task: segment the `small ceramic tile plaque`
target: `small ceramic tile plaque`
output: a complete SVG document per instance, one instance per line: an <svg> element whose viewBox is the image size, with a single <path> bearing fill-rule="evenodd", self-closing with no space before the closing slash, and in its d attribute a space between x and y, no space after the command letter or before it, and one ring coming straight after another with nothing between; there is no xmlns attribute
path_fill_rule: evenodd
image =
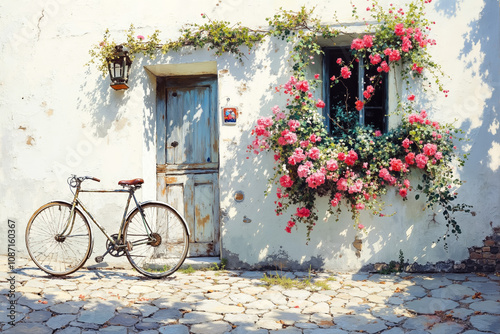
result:
<svg viewBox="0 0 500 334"><path fill-rule="evenodd" d="M238 111L236 107L224 107L222 108L223 116L223 120L225 125L235 125L237 120L238 115Z"/></svg>

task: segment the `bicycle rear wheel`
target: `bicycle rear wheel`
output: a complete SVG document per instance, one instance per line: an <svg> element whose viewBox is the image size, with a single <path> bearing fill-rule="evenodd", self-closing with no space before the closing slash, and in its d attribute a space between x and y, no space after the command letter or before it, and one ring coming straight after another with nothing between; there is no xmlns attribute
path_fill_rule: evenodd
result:
<svg viewBox="0 0 500 334"><path fill-rule="evenodd" d="M187 227L183 218L175 210L165 203L152 202L141 205L145 218L145 222L143 220L140 211L136 208L127 219L124 229L124 239L131 249L126 251L127 258L133 267L143 275L154 278L161 278L172 274L181 266L187 255L189 244L189 237ZM154 240L149 240L145 224L149 227L148 229Z"/></svg>
<svg viewBox="0 0 500 334"><path fill-rule="evenodd" d="M30 256L34 263L42 270L52 275L59 276L70 274L82 267L87 259L91 251L92 240L90 227L87 220L79 210L75 209L73 229L71 226L62 234L70 218L71 208L71 204L64 202L52 202L41 206L32 216L27 226L25 238L27 249Z"/></svg>

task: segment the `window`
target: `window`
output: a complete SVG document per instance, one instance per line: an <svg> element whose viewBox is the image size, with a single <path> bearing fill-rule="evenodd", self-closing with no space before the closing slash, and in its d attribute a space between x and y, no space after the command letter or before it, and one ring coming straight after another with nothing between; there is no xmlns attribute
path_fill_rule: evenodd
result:
<svg viewBox="0 0 500 334"><path fill-rule="evenodd" d="M343 47L332 47L324 48L323 75L323 94L326 106L324 110L326 125L330 134L336 125L333 116L336 111L340 107L351 112L357 112L355 105L356 100L364 101L363 92L367 86L372 85L375 89L375 93L359 112L359 123L362 125L371 125L376 130L387 132L388 126L387 108L388 102L387 74L384 71L382 77L377 70L377 66L370 66L367 70L362 62L356 63L351 70L351 78L342 80L331 88L331 76L340 77L341 70L341 66L336 62L339 57L347 64L352 61L352 57L349 46ZM373 78L378 78L379 82L372 82Z"/></svg>

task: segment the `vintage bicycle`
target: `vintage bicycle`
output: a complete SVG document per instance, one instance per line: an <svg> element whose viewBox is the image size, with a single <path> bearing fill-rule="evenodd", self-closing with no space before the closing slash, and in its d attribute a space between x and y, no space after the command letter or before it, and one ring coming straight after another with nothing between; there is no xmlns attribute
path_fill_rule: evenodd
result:
<svg viewBox="0 0 500 334"><path fill-rule="evenodd" d="M135 192L144 183L143 179L122 180L118 182L122 189L108 190L98 190L82 189L82 183L87 180L101 181L94 177L73 175L67 179L71 191L74 195L72 202L62 201L49 202L38 209L29 220L26 230L25 239L29 255L36 265L48 274L59 276L71 274L83 266L92 253L93 247L93 231L86 217L88 216L106 237L106 250L104 254L95 258L96 263L101 263L107 254L115 257L126 256L131 265L143 275L154 278L165 277L175 272L183 263L187 255L189 246L189 230L183 217L171 206L163 202L151 201L140 203L136 200ZM83 204L78 195L83 192L104 193L129 193L118 233L109 235ZM128 212L132 200L136 207Z"/></svg>

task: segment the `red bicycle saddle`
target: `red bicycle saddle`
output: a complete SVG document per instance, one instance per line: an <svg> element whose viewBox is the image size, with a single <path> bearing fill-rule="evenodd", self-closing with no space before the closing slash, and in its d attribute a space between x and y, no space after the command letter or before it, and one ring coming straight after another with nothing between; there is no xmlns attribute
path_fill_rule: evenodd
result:
<svg viewBox="0 0 500 334"><path fill-rule="evenodd" d="M118 184L124 186L122 185L127 185L131 186L132 185L137 185L145 183L143 182L145 181L141 178L135 178L137 179L127 180L122 180L118 182Z"/></svg>

